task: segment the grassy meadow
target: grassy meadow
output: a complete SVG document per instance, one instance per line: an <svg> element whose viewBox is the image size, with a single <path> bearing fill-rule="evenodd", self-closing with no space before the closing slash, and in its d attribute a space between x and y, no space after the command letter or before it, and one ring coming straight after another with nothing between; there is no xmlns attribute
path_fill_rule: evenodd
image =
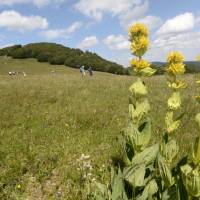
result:
<svg viewBox="0 0 200 200"><path fill-rule="evenodd" d="M23 199L33 200L40 199L50 200L56 199L79 200L84 198L81 196L82 180L81 178L82 172L78 169L80 164L78 160L82 154L90 155L91 163L93 167L92 174L95 178L100 180L105 178L106 174L106 167L109 165L111 157L120 157L119 147L117 139L122 129L126 126L128 118L128 100L129 94L128 89L136 77L126 76L121 76L99 72L95 72L93 77L86 76L82 78L78 70L62 66L53 66L46 63L38 63L34 59L16 60L2 56L0 59L0 199L6 200ZM193 98L198 92L195 82L199 74L195 75L186 75L183 77L188 84L188 88L182 91L183 100L182 111L187 114L183 116L181 128L178 131L177 135L180 146L180 156L187 153L194 138L198 131L194 118L195 114L200 110L200 108ZM165 114L167 107L166 101L169 96L169 90L166 84L166 80L165 76L155 76L145 80L149 88L149 98L151 105L151 115L153 126L152 144L160 140L163 131ZM25 78L21 73L17 76L9 76L8 71L24 71L28 74Z"/></svg>

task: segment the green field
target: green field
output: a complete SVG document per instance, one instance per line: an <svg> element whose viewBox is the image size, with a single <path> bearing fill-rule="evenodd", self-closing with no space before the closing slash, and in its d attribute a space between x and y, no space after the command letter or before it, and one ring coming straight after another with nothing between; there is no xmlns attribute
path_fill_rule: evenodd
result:
<svg viewBox="0 0 200 200"><path fill-rule="evenodd" d="M121 76L98 72L94 73L94 77L87 76L82 78L78 70L61 66L54 66L44 63L37 63L34 59L20 60L14 60L3 56L0 60L0 199L6 199L10 200L15 199L60 199L75 200L83 199L80 192L82 185L81 172L77 169L79 166L78 158L83 154L90 155L93 168L92 173L95 178L102 180L107 172L104 168L109 165L111 157L120 157L119 148L117 137L121 134L120 131L126 126L128 118L128 88L135 79L135 77L127 76ZM180 146L180 156L186 154L197 132L197 128L194 119L195 114L200 110L200 108L193 98L198 92L195 85L195 81L199 75L188 75L184 77L188 84L187 89L183 91L183 101L182 112L188 114L183 117L181 127L178 131L177 135ZM153 128L153 134L152 143L160 140L163 132L165 114L167 107L166 102L170 92L166 84L166 80L165 76L156 76L145 80L149 88L149 99L152 106L151 113ZM27 75L9 76L8 71L25 71Z"/></svg>

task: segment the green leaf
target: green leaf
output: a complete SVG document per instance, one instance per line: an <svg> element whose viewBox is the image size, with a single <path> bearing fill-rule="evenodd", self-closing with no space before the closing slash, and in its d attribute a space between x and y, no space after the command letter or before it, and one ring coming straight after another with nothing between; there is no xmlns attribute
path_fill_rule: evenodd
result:
<svg viewBox="0 0 200 200"><path fill-rule="evenodd" d="M156 182L154 179L150 181L146 186L143 191L141 196L137 197L136 200L142 200L153 199L152 196L158 191L158 187Z"/></svg>
<svg viewBox="0 0 200 200"><path fill-rule="evenodd" d="M173 185L174 185L175 181L173 177L172 176L171 171L167 163L163 157L159 154L158 157L158 163L159 171L163 181L164 181L165 185L165 187L169 188L170 187Z"/></svg>
<svg viewBox="0 0 200 200"><path fill-rule="evenodd" d="M139 77L136 82L132 84L130 88L129 87L129 91L133 94L132 95L136 97L146 96L147 94L147 89L144 83Z"/></svg>
<svg viewBox="0 0 200 200"><path fill-rule="evenodd" d="M200 164L200 137L197 137L195 140L195 142L192 149L192 160L195 165L196 165Z"/></svg>
<svg viewBox="0 0 200 200"><path fill-rule="evenodd" d="M149 120L147 121L145 121L139 128L135 125L130 122L128 126L125 130L126 139L128 144L130 144L131 147L130 148L134 149L134 152L140 152L148 145L151 138L151 121Z"/></svg>
<svg viewBox="0 0 200 200"><path fill-rule="evenodd" d="M176 187L174 186L171 187L165 190L162 194L162 200L173 200L171 199L175 200L178 200Z"/></svg>
<svg viewBox="0 0 200 200"><path fill-rule="evenodd" d="M176 110L180 108L181 104L180 92L173 92L172 96L168 99L168 107L172 110Z"/></svg>
<svg viewBox="0 0 200 200"><path fill-rule="evenodd" d="M112 186L112 192L111 199L114 200L128 200L125 190L124 184L123 175L120 168L119 167L118 174L114 173L113 175Z"/></svg>
<svg viewBox="0 0 200 200"><path fill-rule="evenodd" d="M144 164L141 164L137 165L133 165L129 167L126 167L123 172L124 177L127 182L135 188L137 187L141 187L144 186L145 169L145 165Z"/></svg>
<svg viewBox="0 0 200 200"><path fill-rule="evenodd" d="M156 144L143 150L142 152L135 155L132 160L132 164L136 165L139 164L145 164L145 166L149 165L153 163L157 157L159 150L159 146L160 145Z"/></svg>
<svg viewBox="0 0 200 200"><path fill-rule="evenodd" d="M165 142L161 144L161 153L163 157L164 155L164 157L168 163L172 163L173 159L177 156L179 149L179 147L175 139L171 139L167 141L169 142L165 143Z"/></svg>
<svg viewBox="0 0 200 200"><path fill-rule="evenodd" d="M198 167L194 169L188 164L185 165L181 167L182 177L183 182L186 189L189 195L193 196L194 197L200 197L200 176L199 169Z"/></svg>
<svg viewBox="0 0 200 200"><path fill-rule="evenodd" d="M145 68L141 70L140 69L140 73L144 76L148 76L148 77L153 75L157 70L155 69L150 68L152 67L147 67Z"/></svg>
<svg viewBox="0 0 200 200"><path fill-rule="evenodd" d="M199 113L195 116L195 120L198 124L200 128L200 113Z"/></svg>
<svg viewBox="0 0 200 200"><path fill-rule="evenodd" d="M135 110L133 106L131 110L129 110L130 114L130 118L131 118L133 122L139 124L140 121L146 116L150 109L150 105L147 99L143 99L142 101L137 101L135 106Z"/></svg>
<svg viewBox="0 0 200 200"><path fill-rule="evenodd" d="M174 121L173 118L173 112L167 112L165 119L166 128L168 133L172 133L173 132L178 128L180 124L180 120Z"/></svg>

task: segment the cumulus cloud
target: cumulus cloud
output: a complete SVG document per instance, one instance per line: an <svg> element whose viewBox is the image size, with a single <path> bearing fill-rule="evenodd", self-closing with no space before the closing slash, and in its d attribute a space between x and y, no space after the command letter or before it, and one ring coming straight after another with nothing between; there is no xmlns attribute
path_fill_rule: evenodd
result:
<svg viewBox="0 0 200 200"><path fill-rule="evenodd" d="M79 29L82 25L83 24L79 21L75 22L72 25L65 29L50 29L42 32L41 35L45 37L49 40L52 40L58 38L68 38L69 36L69 34L71 34Z"/></svg>
<svg viewBox="0 0 200 200"><path fill-rule="evenodd" d="M86 49L93 46L98 44L99 42L96 36L91 36L87 37L84 39L82 41L78 46L78 48L85 49Z"/></svg>
<svg viewBox="0 0 200 200"><path fill-rule="evenodd" d="M138 19L139 20L134 20L129 23L127 27L134 23L139 22L145 24L150 30L158 28L161 24L162 26L162 21L160 17L152 16L146 16L146 17Z"/></svg>
<svg viewBox="0 0 200 200"><path fill-rule="evenodd" d="M0 27L6 28L10 30L14 30L23 32L26 31L32 31L38 29L45 29L48 27L48 23L47 19L40 16L24 16L17 12L13 10L9 11L4 11L1 13L0 14Z"/></svg>
<svg viewBox="0 0 200 200"><path fill-rule="evenodd" d="M149 28L157 28L161 23L161 19L157 17L153 16L149 16L145 17L146 14L149 8L149 1L147 0L119 0L113 3L113 0L81 0L76 4L75 5L75 9L82 13L83 14L96 20L96 21L100 21L105 13L109 13L113 16L117 16L119 20L120 25L126 29L133 23L137 21L140 21L145 23L151 27Z"/></svg>
<svg viewBox="0 0 200 200"><path fill-rule="evenodd" d="M167 34L172 34L181 33L189 31L193 29L195 24L195 18L193 14L188 12L183 14L182 14L175 17L171 19L168 19L160 28L157 32L158 35Z"/></svg>
<svg viewBox="0 0 200 200"><path fill-rule="evenodd" d="M141 4L132 6L132 7L125 12L123 13L119 16L120 24L120 25L126 29L130 26L133 22L138 21L138 20L143 18L147 12L149 8L149 2L147 1L145 1Z"/></svg>
<svg viewBox="0 0 200 200"><path fill-rule="evenodd" d="M109 47L108 48L115 50L118 50L129 49L130 45L130 43L127 38L126 38L122 35L110 35L103 40L104 44L105 44Z"/></svg>
<svg viewBox="0 0 200 200"><path fill-rule="evenodd" d="M113 15L118 15L130 9L133 5L137 5L140 1L136 0L120 0L113 2L113 0L100 0L102 1L96 0L80 0L75 6L76 9L85 15L93 18L98 21L102 19L103 15L105 12L109 12Z"/></svg>
<svg viewBox="0 0 200 200"><path fill-rule="evenodd" d="M198 48L200 45L200 32L190 32L186 33L183 33L175 35L163 35L156 38L153 42L152 47L157 48L173 49L177 49L177 48L181 49L188 48Z"/></svg>
<svg viewBox="0 0 200 200"><path fill-rule="evenodd" d="M31 3L36 6L38 7L42 7L50 4L59 4L64 2L67 0L0 0L0 5L7 6L11 6L15 4L24 4Z"/></svg>

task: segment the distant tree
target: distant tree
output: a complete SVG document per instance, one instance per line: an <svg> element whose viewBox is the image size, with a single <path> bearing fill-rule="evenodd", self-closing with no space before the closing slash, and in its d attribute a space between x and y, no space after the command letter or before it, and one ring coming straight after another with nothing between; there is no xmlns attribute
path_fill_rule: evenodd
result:
<svg viewBox="0 0 200 200"><path fill-rule="evenodd" d="M78 68L82 65L83 65L87 68L91 66L93 70L107 72L117 74L127 74L127 72L123 67L123 66L113 62L104 59L95 53L89 52L90 51L83 52L82 50L78 49L69 48L59 44L51 43L33 43L23 46L19 45L15 45L11 47L5 48L0 50L0 55L6 55L10 56L14 58L35 58L40 62L48 62L51 64L57 64L59 65L64 64L69 67Z"/></svg>

